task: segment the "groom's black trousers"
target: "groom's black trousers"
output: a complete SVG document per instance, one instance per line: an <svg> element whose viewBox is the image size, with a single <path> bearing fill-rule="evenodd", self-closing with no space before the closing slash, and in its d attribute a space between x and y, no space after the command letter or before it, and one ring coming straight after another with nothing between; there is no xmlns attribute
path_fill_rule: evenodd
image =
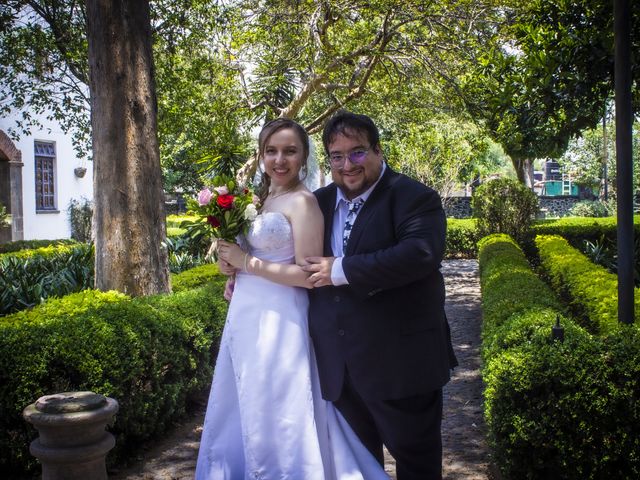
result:
<svg viewBox="0 0 640 480"><path fill-rule="evenodd" d="M345 418L363 443L383 466L383 443L396 461L397 480L442 480L442 446L441 442L442 388L429 394L402 399L386 400L364 400L353 387L349 375L345 371L345 383L340 397L334 404Z"/></svg>

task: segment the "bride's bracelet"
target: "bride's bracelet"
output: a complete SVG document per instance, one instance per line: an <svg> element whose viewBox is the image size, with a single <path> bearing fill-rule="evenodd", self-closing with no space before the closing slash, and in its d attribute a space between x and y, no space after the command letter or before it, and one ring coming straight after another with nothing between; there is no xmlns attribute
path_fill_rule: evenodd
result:
<svg viewBox="0 0 640 480"><path fill-rule="evenodd" d="M246 252L244 258L244 271L247 273L249 273L248 268L248 259L249 255L248 252Z"/></svg>

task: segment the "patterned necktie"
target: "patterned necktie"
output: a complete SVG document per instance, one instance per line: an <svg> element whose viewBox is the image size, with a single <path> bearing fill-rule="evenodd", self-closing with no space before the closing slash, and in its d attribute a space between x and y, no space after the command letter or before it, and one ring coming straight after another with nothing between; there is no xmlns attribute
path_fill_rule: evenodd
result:
<svg viewBox="0 0 640 480"><path fill-rule="evenodd" d="M356 215L363 204L364 203L362 199L358 199L357 201L353 202L347 202L348 208L348 213L346 217L344 230L343 233L343 251L346 250L347 241L348 241Z"/></svg>

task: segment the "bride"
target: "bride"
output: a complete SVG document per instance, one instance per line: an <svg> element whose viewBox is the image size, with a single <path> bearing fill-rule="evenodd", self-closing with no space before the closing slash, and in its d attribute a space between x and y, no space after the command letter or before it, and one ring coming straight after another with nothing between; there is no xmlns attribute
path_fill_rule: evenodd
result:
<svg viewBox="0 0 640 480"><path fill-rule="evenodd" d="M307 316L308 301L306 288L311 288L306 273L300 268L305 258L322 255L323 218L314 195L302 184L300 172L305 170L309 151L309 138L303 127L291 120L281 118L265 124L259 136L259 155L263 169L263 208L248 232L244 251L238 245L220 241L218 248L221 270L228 274L235 273L236 279L216 365L202 435L196 470L196 479L258 479L325 480L388 479L381 466L363 445L338 411L321 397L313 349L308 333Z"/></svg>

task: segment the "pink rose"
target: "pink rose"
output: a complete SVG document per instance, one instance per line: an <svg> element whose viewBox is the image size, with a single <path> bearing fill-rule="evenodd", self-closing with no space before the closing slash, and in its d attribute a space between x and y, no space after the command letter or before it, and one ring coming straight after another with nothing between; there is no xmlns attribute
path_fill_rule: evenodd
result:
<svg viewBox="0 0 640 480"><path fill-rule="evenodd" d="M229 192L228 187L223 185L223 186L218 187L214 187L214 190L220 195L225 195L229 194Z"/></svg>
<svg viewBox="0 0 640 480"><path fill-rule="evenodd" d="M207 188L205 188L198 193L198 202L200 206L204 206L209 204L211 200L213 195L211 191Z"/></svg>
<svg viewBox="0 0 640 480"><path fill-rule="evenodd" d="M260 199L257 195L253 194L252 199L252 203L257 206L260 204Z"/></svg>

